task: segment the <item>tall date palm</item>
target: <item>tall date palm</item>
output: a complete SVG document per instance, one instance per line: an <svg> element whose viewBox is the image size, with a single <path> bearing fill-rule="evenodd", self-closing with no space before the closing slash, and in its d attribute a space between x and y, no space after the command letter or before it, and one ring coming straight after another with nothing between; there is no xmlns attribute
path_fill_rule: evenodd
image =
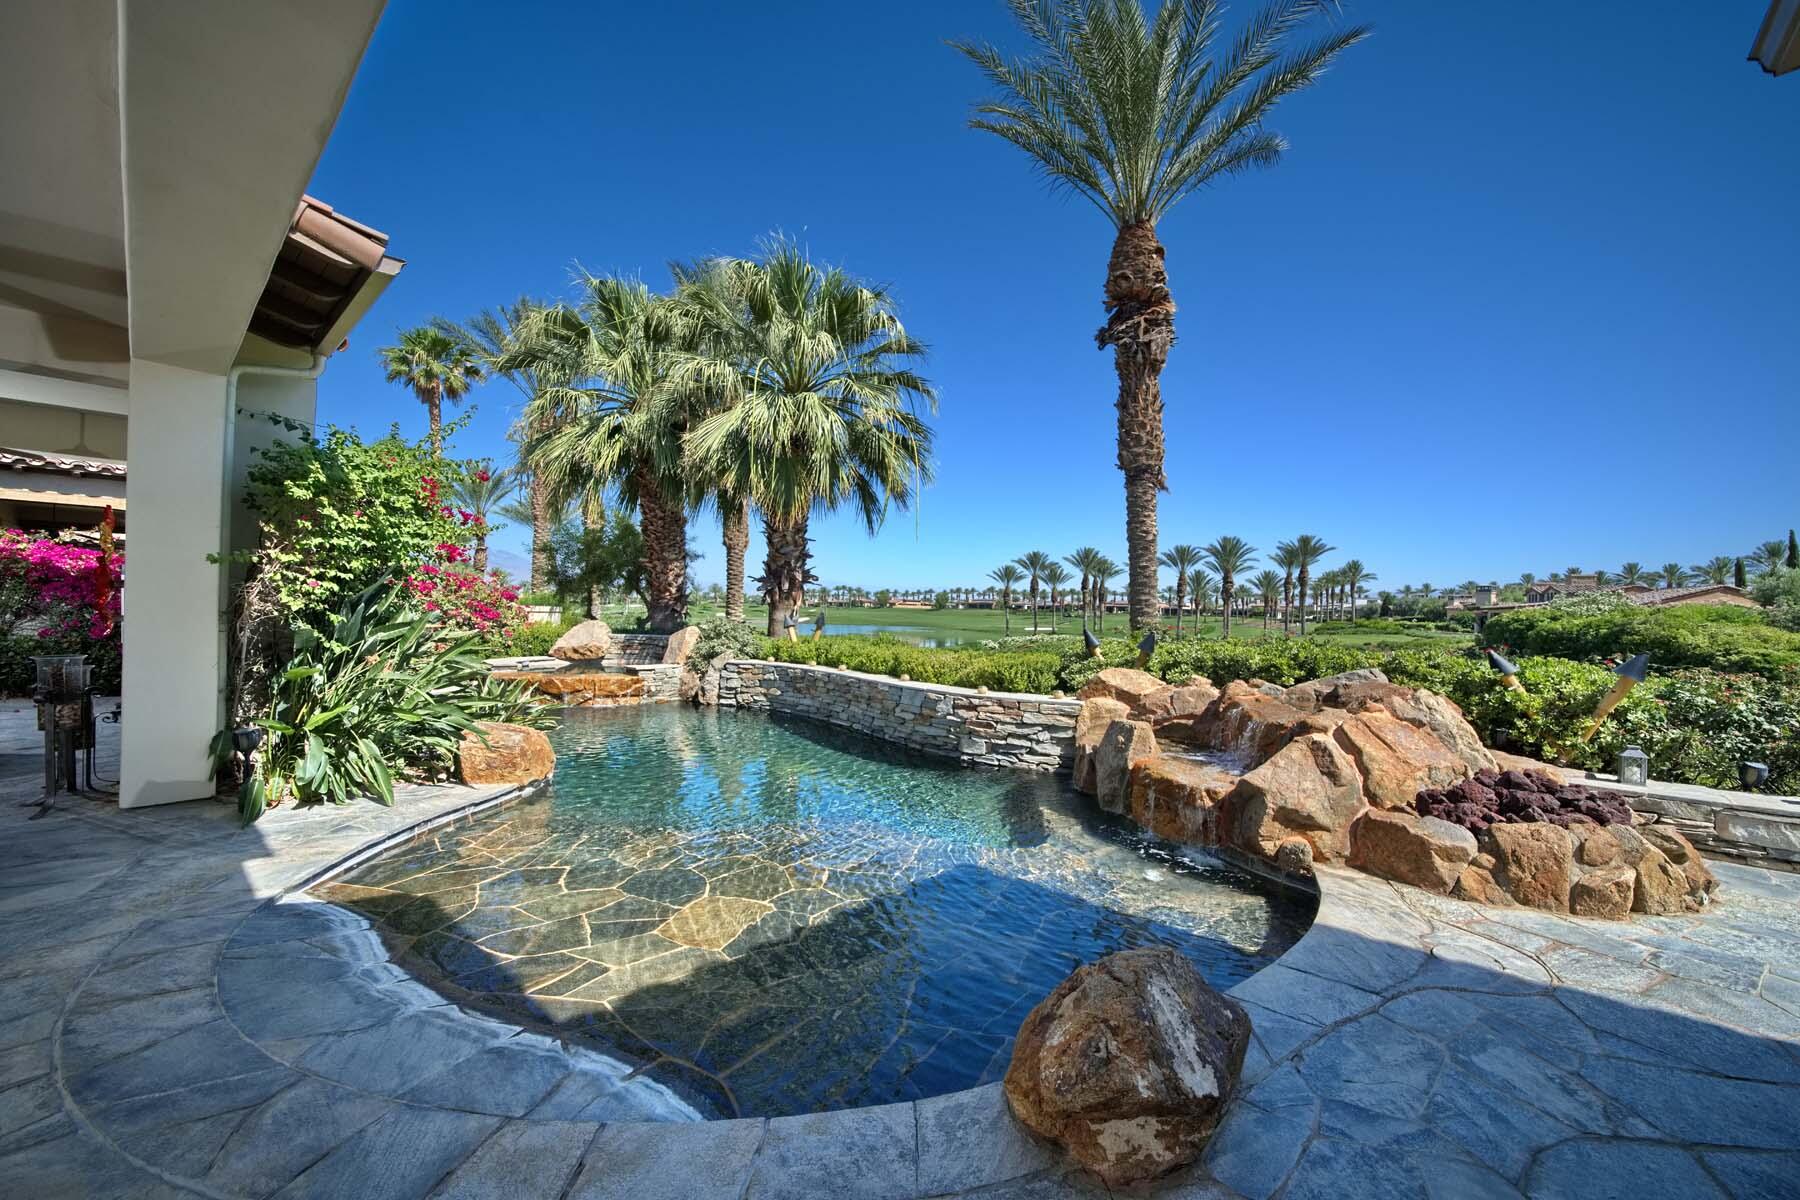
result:
<svg viewBox="0 0 1800 1200"><path fill-rule="evenodd" d="M1274 613L1281 599L1283 587L1283 577L1275 571L1265 568L1250 581L1255 590L1263 612L1262 626L1265 631L1270 628Z"/></svg>
<svg viewBox="0 0 1800 1200"><path fill-rule="evenodd" d="M1226 534L1204 548L1205 562L1217 573L1223 612L1223 637L1229 639L1230 635L1233 597L1235 593L1237 574L1247 571L1254 562L1256 550L1241 538Z"/></svg>
<svg viewBox="0 0 1800 1200"><path fill-rule="evenodd" d="M1331 0L1279 0L1254 18L1230 46L1220 45L1222 5L1216 0L1165 0L1152 18L1139 0L1009 0L1013 16L1034 45L1031 57L1010 60L990 44L957 43L999 94L976 106L971 127L998 135L1033 159L1054 187L1070 189L1096 205L1116 230L1103 293L1108 320L1095 336L1100 348L1112 347L1117 378L1117 465L1124 474L1131 624L1137 629L1157 618L1157 497L1166 484L1160 375L1175 339L1174 312L1157 225L1179 201L1223 176L1277 164L1287 143L1263 123L1277 103L1313 83L1340 52L1367 36L1365 26L1332 27L1308 42L1299 39L1313 19L1336 9Z"/></svg>
<svg viewBox="0 0 1800 1200"><path fill-rule="evenodd" d="M1326 544L1322 539L1310 534L1302 534L1290 543L1295 559L1301 636L1306 636L1308 587L1312 567L1327 554L1336 548Z"/></svg>
<svg viewBox="0 0 1800 1200"><path fill-rule="evenodd" d="M1181 636L1183 610L1188 593L1189 574L1202 562L1202 552L1192 545L1179 544L1162 553L1159 560L1162 565L1171 569L1175 573L1174 600L1177 638Z"/></svg>
<svg viewBox="0 0 1800 1200"><path fill-rule="evenodd" d="M1051 632L1055 633L1059 590L1071 580L1071 575L1068 569L1061 563L1053 560L1046 564L1042 571L1042 578L1049 591Z"/></svg>
<svg viewBox="0 0 1800 1200"><path fill-rule="evenodd" d="M1077 571L1080 577L1079 584L1082 608L1082 617L1085 628L1089 620L1091 609L1091 600L1090 589L1093 570L1103 557L1095 547L1081 547L1064 558L1064 562Z"/></svg>
<svg viewBox="0 0 1800 1200"><path fill-rule="evenodd" d="M1030 551L1013 561L1024 571L1028 580L1033 630L1034 634L1039 624L1039 610L1038 605L1040 584L1043 579L1045 570L1053 560L1043 551Z"/></svg>
<svg viewBox="0 0 1800 1200"><path fill-rule="evenodd" d="M1000 586L1000 602L1004 616L1004 636L1010 636L1010 607L1013 589L1026 577L1015 563L1007 563L989 572L989 578Z"/></svg>
<svg viewBox="0 0 1800 1200"><path fill-rule="evenodd" d="M1283 571L1282 586L1281 623L1284 637L1290 632L1290 616L1293 593L1293 581L1295 569L1299 559L1293 542L1280 542L1271 557L1272 564Z"/></svg>

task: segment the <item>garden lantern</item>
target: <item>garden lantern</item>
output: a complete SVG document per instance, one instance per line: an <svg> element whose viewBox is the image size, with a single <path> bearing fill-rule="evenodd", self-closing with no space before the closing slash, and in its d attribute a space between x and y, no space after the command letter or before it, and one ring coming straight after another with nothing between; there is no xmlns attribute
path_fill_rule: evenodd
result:
<svg viewBox="0 0 1800 1200"><path fill-rule="evenodd" d="M1627 746L1617 757L1617 776L1619 783L1637 786L1646 786L1648 782L1649 758L1638 746Z"/></svg>
<svg viewBox="0 0 1800 1200"><path fill-rule="evenodd" d="M1590 741L1607 716L1623 699L1628 692L1647 677L1648 657L1647 653L1639 653L1614 668L1616 682L1596 708L1590 723L1579 740L1584 743Z"/></svg>
<svg viewBox="0 0 1800 1200"><path fill-rule="evenodd" d="M812 637L815 642L823 635L826 625L826 616L825 611L822 607L817 614L813 623L813 631Z"/></svg>
<svg viewBox="0 0 1800 1200"><path fill-rule="evenodd" d="M1487 652L1487 660L1490 666L1501 675L1502 681L1508 688L1521 692L1525 691L1518 678L1518 666L1494 650L1490 648Z"/></svg>
<svg viewBox="0 0 1800 1200"><path fill-rule="evenodd" d="M41 815L52 807L59 793L76 791L76 750L83 745L91 745L87 694L91 670L85 655L34 655L35 675L33 691L38 727L44 738L44 793L37 803Z"/></svg>
<svg viewBox="0 0 1800 1200"><path fill-rule="evenodd" d="M1093 631L1084 625L1083 630L1083 640L1088 658L1098 658L1100 653L1100 641Z"/></svg>
<svg viewBox="0 0 1800 1200"><path fill-rule="evenodd" d="M1155 629L1146 631L1138 646L1139 653L1136 665L1139 670L1144 669L1157 647L1157 635Z"/></svg>
<svg viewBox="0 0 1800 1200"><path fill-rule="evenodd" d="M1739 764L1739 779L1745 790L1752 791L1766 782L1770 771L1766 764L1748 761L1744 761Z"/></svg>

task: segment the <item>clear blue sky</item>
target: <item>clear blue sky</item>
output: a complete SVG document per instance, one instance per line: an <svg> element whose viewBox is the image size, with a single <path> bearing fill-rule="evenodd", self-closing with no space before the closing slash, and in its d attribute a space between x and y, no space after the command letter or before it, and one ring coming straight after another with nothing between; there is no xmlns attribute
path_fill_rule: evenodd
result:
<svg viewBox="0 0 1800 1200"><path fill-rule="evenodd" d="M1765 0L1519 5L1364 3L1349 8L1376 33L1272 122L1293 144L1284 164L1187 199L1162 226L1181 335L1164 377L1170 489L1160 504L1163 545L1236 533L1259 547L1308 531L1365 560L1386 587L1737 553L1800 522L1800 141L1800 77L1772 79L1744 60ZM1049 193L1020 153L965 124L983 82L944 39L973 36L1019 46L1000 0L921 0L902 6L840 2L490 5L392 0L312 185L319 197L386 232L408 265L322 379L322 420L422 431L422 406L381 379L374 352L402 326L566 288L571 262L665 284L668 259L749 251L771 229L800 235L816 256L892 286L941 391L936 484L872 540L849 518L815 520L816 568L824 581L877 587L973 584L1019 552L1094 544L1123 562L1123 495L1113 451L1115 377L1093 342L1111 230L1085 202ZM503 456L516 393L502 381L481 389L458 453ZM716 522L703 516L690 527L702 584L723 578ZM501 532L502 563L521 566L526 530Z"/></svg>

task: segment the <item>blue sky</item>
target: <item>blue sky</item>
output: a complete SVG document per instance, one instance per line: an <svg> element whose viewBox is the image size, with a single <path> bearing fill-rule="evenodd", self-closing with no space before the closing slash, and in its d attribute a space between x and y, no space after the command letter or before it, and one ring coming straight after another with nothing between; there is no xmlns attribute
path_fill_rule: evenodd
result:
<svg viewBox="0 0 1800 1200"><path fill-rule="evenodd" d="M1800 78L1771 79L1745 58L1764 0L1633 4L1350 4L1376 33L1271 122L1293 143L1284 164L1187 199L1162 225L1180 335L1164 377L1170 490L1160 502L1163 545L1234 533L1261 547L1309 531L1365 561L1387 587L1738 553L1798 522L1800 301ZM374 352L405 325L566 288L571 262L665 284L668 259L747 252L771 229L798 235L816 256L892 286L940 392L936 484L871 540L849 516L814 520L816 569L825 582L897 587L972 584L1018 553L1093 544L1124 561L1122 485L1113 454L1115 376L1093 342L1111 227L1084 201L1049 193L1020 153L965 124L983 82L945 39L968 36L1020 47L1000 0L919 0L903 6L813 2L518 5L392 0L311 187L343 212L387 231L407 266L321 380L321 420L422 432L423 407L381 377ZM502 381L481 389L457 453L503 457L516 393ZM716 522L702 515L690 526L699 583L723 578ZM527 532L500 532L501 562L521 567Z"/></svg>

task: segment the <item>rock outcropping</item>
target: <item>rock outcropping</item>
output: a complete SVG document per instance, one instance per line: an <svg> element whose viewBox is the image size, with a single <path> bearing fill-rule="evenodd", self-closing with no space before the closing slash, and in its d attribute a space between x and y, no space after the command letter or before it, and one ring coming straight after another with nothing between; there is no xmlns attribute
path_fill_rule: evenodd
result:
<svg viewBox="0 0 1800 1200"><path fill-rule="evenodd" d="M463 734L457 752L459 772L464 782L471 785L493 785L530 783L551 777L555 766L555 755L547 736L540 731L522 726L497 722L480 722L479 733L468 731Z"/></svg>
<svg viewBox="0 0 1800 1200"><path fill-rule="evenodd" d="M571 663L596 662L605 658L612 645L612 632L606 623L597 619L589 619L578 623L563 634L552 647L550 653L552 657Z"/></svg>
<svg viewBox="0 0 1800 1200"><path fill-rule="evenodd" d="M1119 952L1076 970L1028 1015L1018 1035L1003 1087L1014 1115L1030 1130L1060 1146L1111 1188L1156 1178L1195 1160L1216 1128L1242 1066L1250 1035L1250 1021L1240 1005L1210 988L1189 960L1169 948Z"/></svg>

